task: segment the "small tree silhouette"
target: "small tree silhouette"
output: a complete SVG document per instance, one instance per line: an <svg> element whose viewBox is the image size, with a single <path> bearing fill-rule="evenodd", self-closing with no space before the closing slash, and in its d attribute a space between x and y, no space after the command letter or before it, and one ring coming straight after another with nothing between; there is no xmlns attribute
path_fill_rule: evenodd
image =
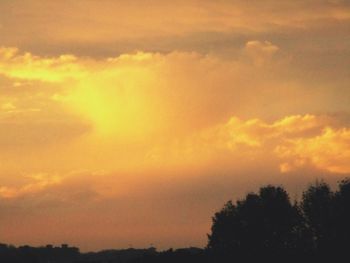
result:
<svg viewBox="0 0 350 263"><path fill-rule="evenodd" d="M326 183L323 182L319 183L318 182L314 185L312 185L303 193L302 200L300 205L302 210L305 222L308 228L312 233L314 242L313 243L314 248L318 251L325 251L329 249L329 247L333 245L334 239L334 212L335 214L334 205L334 194Z"/></svg>
<svg viewBox="0 0 350 263"><path fill-rule="evenodd" d="M339 183L339 190L335 193L334 198L334 215L333 213L334 218L333 223L334 221L334 229L335 233L334 234L335 240L333 240L333 247L338 251L334 251L337 253L344 256L350 249L350 180L346 179Z"/></svg>

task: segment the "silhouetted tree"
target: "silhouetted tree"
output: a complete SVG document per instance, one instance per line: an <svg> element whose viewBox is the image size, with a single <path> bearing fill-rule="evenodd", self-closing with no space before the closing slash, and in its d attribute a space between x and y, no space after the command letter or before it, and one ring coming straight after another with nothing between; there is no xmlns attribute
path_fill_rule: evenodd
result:
<svg viewBox="0 0 350 263"><path fill-rule="evenodd" d="M230 257L239 250L241 245L240 238L242 235L240 228L240 221L236 206L230 201L224 205L221 211L216 213L212 219L213 220L212 231L211 235L208 235L209 241L208 248L212 249L216 256L225 257Z"/></svg>
<svg viewBox="0 0 350 263"><path fill-rule="evenodd" d="M339 189L334 195L334 205L333 214L334 232L333 247L337 250L336 253L341 255L347 254L350 249L350 180L346 179L339 183Z"/></svg>
<svg viewBox="0 0 350 263"><path fill-rule="evenodd" d="M312 233L313 243L313 251L317 259L335 259L335 257L343 257L348 254L350 247L350 179L342 180L338 185L338 189L336 192L332 192L329 186L323 182L312 185L304 192L300 207L302 211L305 223L308 229Z"/></svg>
<svg viewBox="0 0 350 263"><path fill-rule="evenodd" d="M333 192L328 184L322 182L311 185L303 192L301 203L296 202L292 205L286 191L281 187L268 186L261 188L258 194L254 193L247 194L245 198L234 203L230 201L218 212L214 215L211 233L208 237L208 250L214 258L216 262L234 259L248 261L259 259L270 260L280 260L293 262L297 259L320 262L338 260L348 256L350 249L350 179L340 181L337 192Z"/></svg>
<svg viewBox="0 0 350 263"><path fill-rule="evenodd" d="M317 251L321 251L326 252L330 247L335 238L334 233L334 212L335 214L334 205L334 194L326 183L322 182L310 186L303 194L302 201L300 205L302 210L305 222L308 228L311 232L313 237L313 248Z"/></svg>
<svg viewBox="0 0 350 263"><path fill-rule="evenodd" d="M231 202L227 203L222 210L215 214L213 218L212 232L208 236L209 240L208 245L208 249L213 251L214 255L220 255L226 258L246 258L268 256L273 258L285 253L294 248L297 236L300 217L298 207L291 205L288 193L281 187L267 186L260 189L259 194L251 193L247 195L245 199L237 201L235 205Z"/></svg>

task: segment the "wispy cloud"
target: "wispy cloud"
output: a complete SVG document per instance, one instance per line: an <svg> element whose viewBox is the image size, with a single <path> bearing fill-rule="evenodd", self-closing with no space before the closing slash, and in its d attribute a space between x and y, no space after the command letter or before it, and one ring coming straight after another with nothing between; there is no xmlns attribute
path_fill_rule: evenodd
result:
<svg viewBox="0 0 350 263"><path fill-rule="evenodd" d="M17 187L0 186L0 197L3 198L16 198L21 197L26 195L37 194L53 186L58 185L62 182L62 178L60 176L56 176L44 174L34 174L36 175L31 175L30 178L31 182L27 184Z"/></svg>

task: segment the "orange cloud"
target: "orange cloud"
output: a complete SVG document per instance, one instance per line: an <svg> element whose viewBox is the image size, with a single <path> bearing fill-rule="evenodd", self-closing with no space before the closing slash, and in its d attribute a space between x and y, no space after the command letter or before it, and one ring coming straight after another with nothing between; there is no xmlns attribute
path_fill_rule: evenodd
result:
<svg viewBox="0 0 350 263"><path fill-rule="evenodd" d="M345 128L337 129L330 127L325 127L318 135L308 138L297 138L288 140L285 144L276 147L276 153L280 158L289 160L281 165L281 172L287 172L302 166L306 164L310 164L319 169L334 173L341 173L345 174L350 173L350 128Z"/></svg>
<svg viewBox="0 0 350 263"><path fill-rule="evenodd" d="M293 147L291 140L316 138L327 125L336 131L339 126L333 126L334 119L306 114L323 105L324 96L318 97L318 91L308 91L309 96L305 96L306 84L286 81L285 72L280 66L288 67L289 63L274 56L281 49L271 42L253 40L246 43L235 59L225 59L213 54L202 54L195 52L172 52L168 54L140 52L102 59L65 55L53 57L42 57L27 53L22 54L15 48L2 48L0 54L0 73L3 79L9 82L8 95L1 101L2 111L9 111L12 103L15 108L10 115L0 115L0 124L7 127L6 132L0 133L0 141L6 142L7 148L0 151L3 156L3 169L12 169L20 159L20 169L30 172L39 166L36 160L40 159L42 172L62 173L80 168L88 170L104 169L111 171L147 170L159 166L174 170L186 167L196 167L221 160L262 159L267 152L272 162L277 158L281 165L281 171L285 172L301 166L310 164L317 168L321 167L316 161L308 162L306 157L300 158L299 150L287 157L279 149ZM290 100L298 96L297 109L295 100ZM327 171L336 171L322 166Z"/></svg>
<svg viewBox="0 0 350 263"><path fill-rule="evenodd" d="M30 179L34 181L34 182L18 187L14 187L0 186L0 197L3 198L16 198L31 194L38 194L43 191L52 186L60 184L62 182L62 178L58 176L49 176L45 174L38 174L30 176Z"/></svg>
<svg viewBox="0 0 350 263"><path fill-rule="evenodd" d="M277 158L280 164L280 172L285 173L306 166L310 166L314 168L334 173L349 173L350 165L349 167L350 153L349 149L350 143L350 130L346 128L331 127L330 125L335 125L335 120L329 117L310 115L291 115L283 118L274 122L269 123L259 119L242 120L236 117L232 117L227 123L219 124L215 126L196 133L182 141L177 141L165 148L158 147L153 149L149 154L149 159L161 163L168 161L190 164L201 163L205 163L211 160L219 160L223 157L222 152L232 163L236 159L242 157L248 159L260 159L264 156L270 156L270 159Z"/></svg>
<svg viewBox="0 0 350 263"><path fill-rule="evenodd" d="M4 38L19 42L33 42L32 38L22 32L31 32L42 39L57 43L117 43L121 40L125 40L155 37L176 37L197 32L237 32L241 34L251 34L257 32L266 32L285 31L289 29L320 27L330 22L347 21L350 16L350 10L344 1L314 1L282 2L273 0L248 4L244 1L224 1L214 2L206 0L202 1L191 0L187 1L179 0L170 3L158 0L153 0L146 3L142 1L117 1L106 1L99 3L92 1L77 1L68 8L66 4L61 2L31 1L24 3L2 3L0 6L3 19ZM46 27L41 27L37 22L39 18Z"/></svg>
<svg viewBox="0 0 350 263"><path fill-rule="evenodd" d="M248 41L245 46L245 50L248 55L253 61L256 66L261 66L265 63L269 61L274 54L279 50L278 46L274 45L268 41L260 42L262 41L253 40L255 41Z"/></svg>
<svg viewBox="0 0 350 263"><path fill-rule="evenodd" d="M29 80L38 80L50 82L55 82L62 81L68 78L80 78L84 76L84 69L78 65L76 57L69 55L63 55L56 58L43 58L35 56L27 52L23 54L20 54L17 48L0 47L0 73L8 77ZM18 81L13 84L16 85Z"/></svg>
<svg viewBox="0 0 350 263"><path fill-rule="evenodd" d="M219 134L226 134L227 146L231 149L235 148L233 146L239 144L244 144L251 147L264 147L264 152L267 153L273 149L273 153L283 160L290 160L280 164L280 168L281 172L287 172L305 165L310 165L318 169L325 170L329 172L346 174L350 172L350 167L349 163L350 157L350 129L330 127L332 121L329 119L312 115L297 115L286 117L271 124L258 120L250 120L243 122L234 118L224 125Z"/></svg>
<svg viewBox="0 0 350 263"><path fill-rule="evenodd" d="M16 109L16 108L13 104L12 102L7 102L1 105L1 109L7 112L10 112Z"/></svg>

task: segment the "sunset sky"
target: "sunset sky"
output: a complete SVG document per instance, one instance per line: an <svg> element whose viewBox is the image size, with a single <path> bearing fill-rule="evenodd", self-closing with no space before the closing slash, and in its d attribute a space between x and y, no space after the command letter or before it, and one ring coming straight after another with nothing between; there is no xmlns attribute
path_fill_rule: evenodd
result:
<svg viewBox="0 0 350 263"><path fill-rule="evenodd" d="M147 247L151 244L160 249L206 245L212 215L229 199L235 200L265 184L283 184L291 194L291 199L300 198L303 188L317 179L323 179L332 184L350 175L350 0L251 0L117 0L0 0L0 243L40 245L68 243L79 247L84 251L109 248Z"/></svg>

